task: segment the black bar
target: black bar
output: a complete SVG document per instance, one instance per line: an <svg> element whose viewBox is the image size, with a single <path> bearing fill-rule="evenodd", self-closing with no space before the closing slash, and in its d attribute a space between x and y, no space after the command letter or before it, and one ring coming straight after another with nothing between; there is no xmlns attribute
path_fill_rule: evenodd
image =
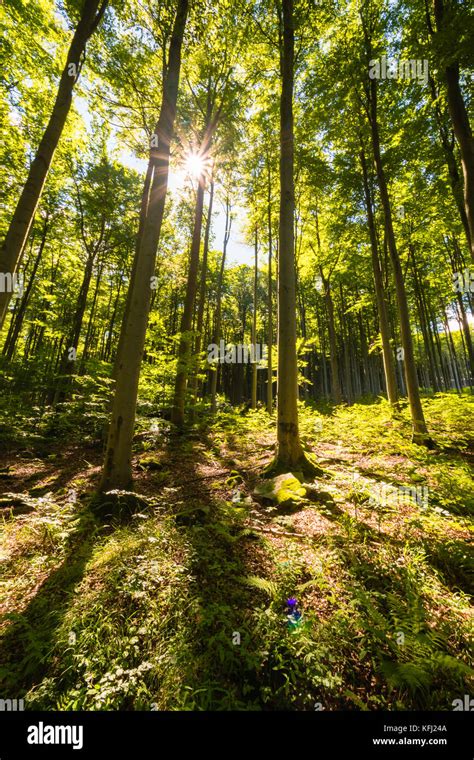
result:
<svg viewBox="0 0 474 760"><path fill-rule="evenodd" d="M254 758L256 745L266 746L267 752L279 748L282 755L305 754L309 760L332 757L363 758L448 758L452 760L472 760L474 756L473 723L470 712L285 712L66 712L25 712L0 712L0 760L20 760L24 757L55 758L129 757L133 760L163 757L165 753L184 750L222 757L239 750ZM49 739L69 741L77 745L77 750L70 744L49 744ZM43 740L43 744L28 743L28 736L32 740ZM55 726L66 727L56 733Z"/></svg>

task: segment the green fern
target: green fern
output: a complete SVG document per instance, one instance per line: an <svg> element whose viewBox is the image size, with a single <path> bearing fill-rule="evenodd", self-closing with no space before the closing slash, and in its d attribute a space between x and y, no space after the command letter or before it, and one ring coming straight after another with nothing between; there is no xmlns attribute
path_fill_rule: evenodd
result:
<svg viewBox="0 0 474 760"><path fill-rule="evenodd" d="M256 588L261 591L265 593L268 597L274 601L280 596L278 585L274 582L257 576L249 576L240 579L242 583L253 588Z"/></svg>
<svg viewBox="0 0 474 760"><path fill-rule="evenodd" d="M424 695L428 692L431 681L431 674L422 664L413 662L400 663L387 660L383 660L380 666L380 669L386 680L391 690L396 689L406 690L413 695L415 695L420 692Z"/></svg>

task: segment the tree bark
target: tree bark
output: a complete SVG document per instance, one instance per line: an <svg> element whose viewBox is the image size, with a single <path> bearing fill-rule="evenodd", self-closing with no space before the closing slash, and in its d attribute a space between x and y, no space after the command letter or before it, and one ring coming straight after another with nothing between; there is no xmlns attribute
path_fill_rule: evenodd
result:
<svg viewBox="0 0 474 760"><path fill-rule="evenodd" d="M49 216L46 216L44 223L40 245L36 256L27 287L22 299L14 320L11 325L3 350L4 355L10 360L14 355L18 338L22 328L24 319L34 283L36 275L42 256L46 242L49 225Z"/></svg>
<svg viewBox="0 0 474 760"><path fill-rule="evenodd" d="M370 124L372 136L372 144L380 195L384 214L385 232L394 275L400 325L402 345L404 354L404 371L413 427L413 442L432 447L433 443L428 433L420 398L415 362L407 298L401 264L396 244L392 220L391 207L383 165L381 157L379 132L377 117L377 88L375 79L370 79Z"/></svg>
<svg viewBox="0 0 474 760"><path fill-rule="evenodd" d="M447 65L444 72L447 89L447 95L448 109L454 132L460 151L464 182L464 202L469 228L472 261L474 261L474 142L468 114L460 86L460 78L459 63L455 60ZM434 10L437 28L438 32L446 32L449 28L449 18L446 14L444 0L434 0Z"/></svg>
<svg viewBox="0 0 474 760"><path fill-rule="evenodd" d="M267 349L268 353L267 364L267 411L270 415L273 410L273 363L272 358L273 336L273 308L272 285L272 245L273 241L272 236L271 199L271 182L270 157L267 155L268 167L267 207L268 225L268 292L267 296L268 302L268 345Z"/></svg>
<svg viewBox="0 0 474 760"><path fill-rule="evenodd" d="M257 296L258 274L258 231L256 227L255 232L255 250L254 279L253 302L253 310L252 331L251 343L253 347L253 357L251 354L252 364L251 391L251 408L256 410L257 402L257 374L258 370L257 355L257 350L256 346L257 340Z"/></svg>
<svg viewBox="0 0 474 760"><path fill-rule="evenodd" d="M328 323L331 376L331 391L333 400L337 404L342 402L342 395L340 379L337 344L334 315L334 306L331 291L330 280L324 276L322 268L320 265L320 274L324 289L324 294Z"/></svg>
<svg viewBox="0 0 474 760"><path fill-rule="evenodd" d="M131 455L140 369L143 354L151 297L151 277L153 276L164 211L168 180L171 140L173 135L181 64L181 51L188 10L188 0L178 0L177 9L169 50L168 64L164 77L162 102L159 119L155 131L158 138L158 148L151 148L149 161L153 165L146 219L136 255L136 264L130 285L132 293L126 322L121 326L124 331L121 354L118 361L116 386L106 447L104 466L99 491L105 491L116 488L128 489L132 481Z"/></svg>
<svg viewBox="0 0 474 760"><path fill-rule="evenodd" d="M191 351L193 342L192 329L197 288L205 186L206 182L205 172L203 170L198 179L198 183L193 232L184 306L180 329L181 335L178 350L178 357L171 420L178 428L183 427L185 420L185 409L186 391L190 367ZM215 104L215 91L213 96L211 88L212 82L209 76L207 94L207 104L203 138L200 147L200 153L205 159L209 158L213 134L218 123L224 102L223 98L220 106L213 115L213 111Z"/></svg>
<svg viewBox="0 0 474 760"><path fill-rule="evenodd" d="M460 216L468 245L469 251L472 251L471 237L463 194L463 182L458 170L458 165L454 149L454 136L452 131L445 122L444 116L439 103L439 98L433 78L429 76L430 91L439 135L448 170L453 197Z"/></svg>
<svg viewBox="0 0 474 760"><path fill-rule="evenodd" d="M225 227L223 245L223 249L219 273L217 286L216 307L214 323L213 339L214 345L219 345L221 334L221 313L222 291L223 280L226 256L227 247L230 235L232 219L229 198L226 198L225 221ZM216 402L217 384L219 368L219 363L211 373L211 409L214 415L216 411Z"/></svg>
<svg viewBox="0 0 474 760"><path fill-rule="evenodd" d="M390 332L379 256L372 201L368 177L367 165L364 150L362 146L360 153L367 217L371 248L372 267L374 280L379 325L382 342L383 365L388 399L391 405L396 407L398 403L398 393L392 349L390 342Z"/></svg>
<svg viewBox="0 0 474 760"><path fill-rule="evenodd" d="M195 404L197 399L198 381L197 375L199 370L200 360L200 356L203 340L203 332L204 312L206 297L206 287L208 264L208 258L210 234L211 229L214 191L214 181L210 182L210 192L204 239L203 254L201 268L200 289L196 325L196 329L195 352L198 364L192 377L192 395Z"/></svg>
<svg viewBox="0 0 474 760"><path fill-rule="evenodd" d="M198 179L193 235L191 246L190 257L184 306L180 328L181 333L178 351L177 371L175 381L174 397L171 420L177 427L183 427L185 420L185 406L186 388L192 344L192 329L194 306L196 297L203 212L205 181L203 174Z"/></svg>
<svg viewBox="0 0 474 760"><path fill-rule="evenodd" d="M299 436L297 399L298 395L296 336L296 294L294 238L294 175L293 95L294 75L294 37L293 0L282 0L283 22L283 38L280 51L281 69L280 130L280 189L278 301L279 308L278 323L277 437L278 443L276 462L279 467L290 469L297 467L303 459L304 455Z"/></svg>

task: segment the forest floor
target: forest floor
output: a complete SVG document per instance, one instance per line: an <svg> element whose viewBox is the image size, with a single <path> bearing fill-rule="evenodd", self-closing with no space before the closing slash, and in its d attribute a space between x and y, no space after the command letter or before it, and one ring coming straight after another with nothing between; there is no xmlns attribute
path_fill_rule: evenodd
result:
<svg viewBox="0 0 474 760"><path fill-rule="evenodd" d="M3 531L1 554L3 619L0 630L0 679L2 696L25 698L27 709L238 709L452 709L452 701L472 692L473 616L472 486L473 396L441 393L424 399L427 421L437 446L433 452L411 444L407 408L392 418L388 404L381 400L341 407L300 405L301 439L326 471L297 503L281 506L254 493L275 450L275 421L262 410L244 412L223 406L214 420L203 412L185 434L178 435L163 418L141 416L136 437L134 462L135 490L140 496L139 509L116 520L99 517L90 498L98 481L102 453L100 441L84 427L81 436L39 431L38 420L12 419L4 424L0 509ZM296 596L302 616L296 626L288 622L286 600Z"/></svg>

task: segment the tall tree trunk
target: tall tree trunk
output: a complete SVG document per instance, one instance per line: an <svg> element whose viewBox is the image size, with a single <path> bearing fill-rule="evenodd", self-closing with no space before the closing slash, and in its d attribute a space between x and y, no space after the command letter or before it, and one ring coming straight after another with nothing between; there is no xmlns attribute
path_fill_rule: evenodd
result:
<svg viewBox="0 0 474 760"><path fill-rule="evenodd" d="M219 346L221 334L221 312L222 292L223 280L226 256L227 247L230 235L232 221L229 197L226 198L225 225L222 256L218 278L216 300L216 307L214 323L213 343ZM213 414L215 414L216 408L216 402L217 384L219 368L219 362L211 373L211 379L210 383L211 389L211 409Z"/></svg>
<svg viewBox="0 0 474 760"><path fill-rule="evenodd" d="M390 344L390 332L379 255L372 199L370 189L365 153L362 146L360 153L367 217L371 248L372 267L374 280L379 325L382 342L383 365L388 399L391 405L395 407L398 403L398 393L392 348Z"/></svg>
<svg viewBox="0 0 474 760"><path fill-rule="evenodd" d="M364 322L363 322L361 310L359 310L357 314L357 320L359 331L359 335L361 351L361 394L364 396L372 392L369 374L369 359L367 337L365 333Z"/></svg>
<svg viewBox="0 0 474 760"><path fill-rule="evenodd" d="M184 305L180 328L181 333L178 351L178 359L171 421L180 428L184 425L186 388L192 344L192 330L194 307L197 288L203 210L205 179L202 174L198 181L193 232Z"/></svg>
<svg viewBox="0 0 474 760"><path fill-rule="evenodd" d="M121 271L118 285L114 305L107 332L107 336L104 347L103 355L102 357L103 361L110 361L112 350L113 334L121 291L123 278L123 274Z"/></svg>
<svg viewBox="0 0 474 760"><path fill-rule="evenodd" d="M116 379L119 366L121 362L123 343L126 331L126 326L129 318L132 296L135 292L134 281L136 269L142 237L147 217L150 198L150 191L155 169L154 161L150 160L148 164L141 199L139 215L139 224L138 231L135 242L135 254L132 265L129 286L127 292L124 311L117 349L115 356L112 377Z"/></svg>
<svg viewBox="0 0 474 760"><path fill-rule="evenodd" d="M203 170L198 179L198 183L192 240L184 306L180 330L181 335L178 350L178 357L171 420L180 429L185 423L185 408L186 392L193 341L192 330L198 279L201 236L205 187L206 181L205 173ZM220 106L214 114L215 98L212 94L212 82L209 76L207 94L207 104L203 138L200 147L200 154L205 160L209 158L213 134L218 123L224 102L224 95Z"/></svg>
<svg viewBox="0 0 474 760"><path fill-rule="evenodd" d="M8 334L7 339L3 348L3 352L9 360L12 358L15 352L16 344L22 328L24 319L38 268L40 263L46 242L49 225L49 217L46 216L44 223L40 244L29 279L28 285L22 299L14 320L11 325L11 330Z"/></svg>
<svg viewBox="0 0 474 760"><path fill-rule="evenodd" d="M82 327L92 275L95 256L90 254L87 261L78 297L72 322L72 328L67 338L64 352L60 366L58 381L54 396L51 400L55 404L65 399L70 380L69 376L73 374L73 370L76 360L76 354L79 343ZM73 356L70 355L72 350Z"/></svg>
<svg viewBox="0 0 474 760"><path fill-rule="evenodd" d="M275 464L277 468L290 469L299 467L304 460L304 455L299 436L297 399L298 395L298 376L296 342L296 298L294 232L294 175L293 94L294 72L294 35L293 0L282 0L283 22L282 45L280 49L281 81L280 116L280 188L278 302L279 307L278 322L278 374L277 407L277 436L278 446Z"/></svg>
<svg viewBox="0 0 474 760"><path fill-rule="evenodd" d="M267 295L268 303L268 343L267 350L268 354L267 361L267 412L271 415L273 408L273 362L272 358L273 338L273 309L272 286L272 231L271 198L271 181L270 158L268 155L268 176L267 199L268 235L268 291Z"/></svg>
<svg viewBox="0 0 474 760"><path fill-rule="evenodd" d="M192 395L195 404L197 399L198 381L198 375L203 338L203 333L204 311L206 300L206 287L208 264L208 258L210 234L211 229L214 191L214 181L210 182L210 192L204 239L203 254L201 268L200 289L196 325L195 356L198 363L192 377L191 383L192 389Z"/></svg>
<svg viewBox="0 0 474 760"><path fill-rule="evenodd" d="M106 8L108 0L85 0L82 9L81 16L73 36L59 84L56 98L50 118L35 155L0 252L0 273L13 273L17 270L41 194L60 138L71 106L73 89L78 78L84 59L87 42L100 22ZM3 325L12 293L0 292L0 329Z"/></svg>
<svg viewBox="0 0 474 760"><path fill-rule="evenodd" d="M344 367L345 389L345 394L348 405L352 405L353 401L353 389L351 373L350 354L350 348L351 344L350 335L350 329L348 324L349 320L346 316L345 312L346 310L342 284L340 281L339 285L339 289L341 301L341 308L340 319L342 339L344 347Z"/></svg>
<svg viewBox="0 0 474 760"><path fill-rule="evenodd" d="M254 253L255 257L254 272L253 310L253 315L251 335L251 343L253 347L252 366L251 389L251 408L256 410L257 402L257 375L258 369L257 354L257 350L256 346L257 342L257 296L258 274L258 231L256 226L255 231L255 238Z"/></svg>
<svg viewBox="0 0 474 760"><path fill-rule="evenodd" d="M430 92L441 144L444 154L448 170L453 197L455 201L465 233L469 250L472 250L470 229L463 197L463 182L458 170L458 165L454 149L455 144L453 132L448 127L445 121L444 116L439 103L439 94L437 91L434 79L429 75Z"/></svg>
<svg viewBox="0 0 474 760"><path fill-rule="evenodd" d="M370 123L372 135L372 144L380 195L384 214L385 232L393 270L397 300L404 360L405 379L411 414L413 429L413 442L432 447L433 443L428 433L421 402L415 363L413 345L406 292L401 264L396 244L393 226L391 209L384 169L382 164L377 114L377 87L375 79L370 79Z"/></svg>
<svg viewBox="0 0 474 760"><path fill-rule="evenodd" d="M328 323L330 357L331 375L331 389L332 397L335 403L342 403L342 395L339 368L337 344L334 315L334 307L331 290L330 282L329 278L325 278L322 267L320 265L320 274L324 289L324 293Z"/></svg>
<svg viewBox="0 0 474 760"><path fill-rule="evenodd" d="M84 343L84 347L81 358L81 362L79 372L82 375L85 371L85 362L89 359L90 346L92 342L94 320L101 281L103 265L99 265L91 307Z"/></svg>
<svg viewBox="0 0 474 760"><path fill-rule="evenodd" d="M413 287L418 309L420 327L422 333L426 356L428 357L430 385L435 393L439 390L438 377L434 352L434 348L429 329L427 325L427 318L424 301L422 295L422 287L420 283L413 247L410 243L409 251L413 274Z"/></svg>
<svg viewBox="0 0 474 760"><path fill-rule="evenodd" d="M320 344L321 363L322 381L322 393L325 398L328 398L329 394L328 384L327 377L326 346L323 326L318 306L318 303L316 303L316 315Z"/></svg>
<svg viewBox="0 0 474 760"><path fill-rule="evenodd" d="M454 132L460 151L464 182L464 202L469 228L471 247L471 255L474 262L474 142L468 114L460 86L460 78L459 63L455 60L447 65L444 72L447 89L447 95L448 109ZM437 30L443 35L450 27L450 20L446 12L444 0L434 0L434 10ZM453 4L449 7L452 11Z"/></svg>
<svg viewBox="0 0 474 760"><path fill-rule="evenodd" d="M432 332L439 360L439 364L441 372L441 376L444 382L445 390L447 390L451 387L449 374L446 367L446 359L442 349L442 345L437 322L437 318L434 312L433 306L431 303L427 306L428 316L428 321Z"/></svg>
<svg viewBox="0 0 474 760"><path fill-rule="evenodd" d="M118 362L116 385L106 449L104 465L100 487L101 492L116 488L129 488L132 481L131 455L140 368L143 354L151 297L151 279L155 268L156 254L160 236L167 190L171 141L174 129L181 62L181 50L188 10L188 0L177 0L177 10L169 50L168 64L164 76L161 111L155 132L158 138L158 148L153 147L150 152L150 162L153 166L146 220L144 224L131 283L132 293L126 322L121 326L124 331L121 354Z"/></svg>
<svg viewBox="0 0 474 760"><path fill-rule="evenodd" d="M462 331L467 352L468 366L471 385L474 380L474 352L471 335L470 326L468 321L463 299L463 293L456 289L456 298L461 317L461 321ZM463 268L459 266L460 260L461 252L454 239L454 254L448 246L448 253L453 273L453 274L458 270Z"/></svg>
<svg viewBox="0 0 474 760"><path fill-rule="evenodd" d="M445 328L445 333L448 340L448 344L451 356L454 382L457 390L461 393L463 387L461 379L456 351L449 324L449 319L442 303L441 304L441 312L443 315L443 320Z"/></svg>

